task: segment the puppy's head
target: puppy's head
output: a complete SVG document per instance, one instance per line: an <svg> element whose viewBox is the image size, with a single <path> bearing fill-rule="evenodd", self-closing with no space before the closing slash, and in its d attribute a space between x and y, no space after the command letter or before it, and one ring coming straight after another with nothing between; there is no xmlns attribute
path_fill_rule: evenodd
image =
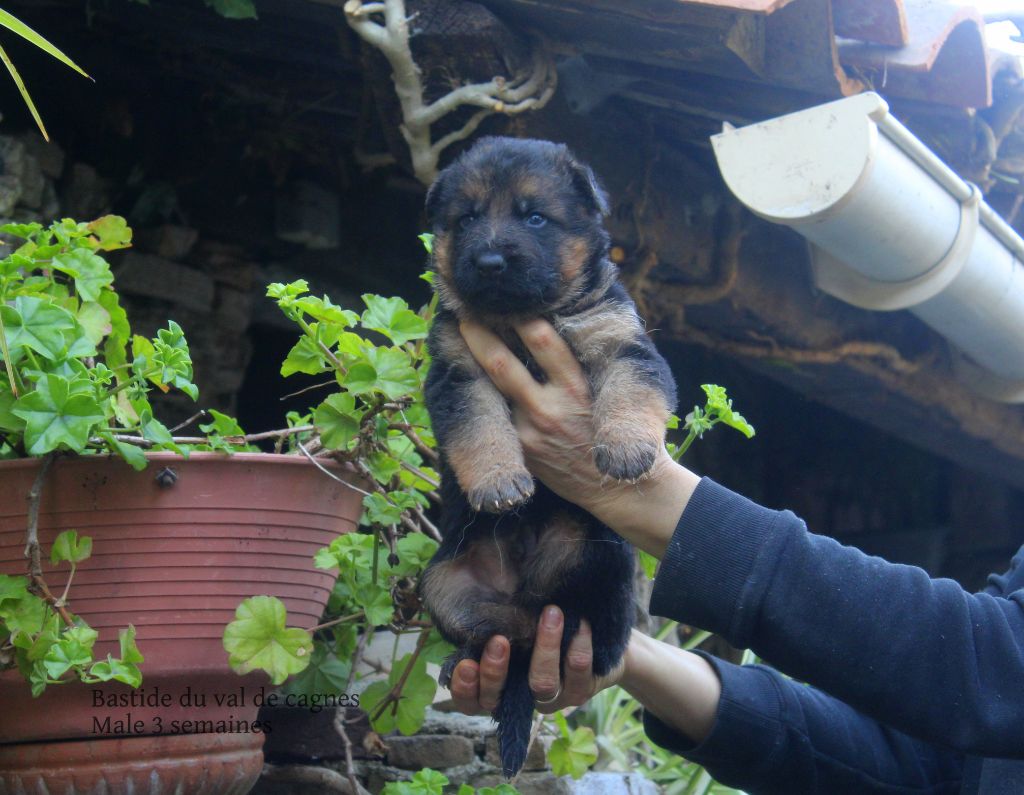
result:
<svg viewBox="0 0 1024 795"><path fill-rule="evenodd" d="M426 211L434 235L433 260L440 300L455 313L491 316L534 315L554 310L585 290L608 250L608 237L601 220L608 211L607 197L590 169L575 159L566 146L545 141L491 137L482 139L443 171L428 191Z"/></svg>

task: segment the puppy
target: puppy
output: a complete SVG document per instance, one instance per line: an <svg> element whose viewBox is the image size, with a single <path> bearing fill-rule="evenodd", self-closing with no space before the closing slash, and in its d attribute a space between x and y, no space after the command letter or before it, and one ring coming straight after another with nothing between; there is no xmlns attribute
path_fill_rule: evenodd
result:
<svg viewBox="0 0 1024 795"><path fill-rule="evenodd" d="M497 332L539 381L544 377L511 327L518 321L542 316L551 322L581 362L592 391L596 468L613 479L633 481L648 473L663 442L666 422L677 401L670 369L653 346L607 255L610 239L601 221L608 212L607 198L592 172L559 143L493 137L482 139L441 173L427 194L426 212L434 237L432 263L440 305L427 343L433 360L424 391L441 455L443 511L441 546L421 578L420 593L441 634L458 648L443 668L442 683L447 685L455 665L463 658L479 659L488 638L501 633L512 642L509 675L496 713L504 774L513 777L525 761L534 704L527 677L536 624L543 606L556 603L564 613L563 653L585 618L592 627L595 674L605 675L620 662L634 618L632 548L602 523L533 480L526 466L507 402L472 357L457 328L461 319L475 319Z"/></svg>

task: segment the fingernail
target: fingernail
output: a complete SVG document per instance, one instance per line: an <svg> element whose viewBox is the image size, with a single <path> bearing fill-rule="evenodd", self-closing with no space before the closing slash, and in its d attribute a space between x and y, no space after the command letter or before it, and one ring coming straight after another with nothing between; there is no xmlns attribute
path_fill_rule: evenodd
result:
<svg viewBox="0 0 1024 795"><path fill-rule="evenodd" d="M474 685L477 679L475 670L467 665L458 670L459 680L466 685Z"/></svg>
<svg viewBox="0 0 1024 795"><path fill-rule="evenodd" d="M551 606L544 610L542 620L543 626L547 629L558 629L561 624L561 612L557 607Z"/></svg>
<svg viewBox="0 0 1024 795"><path fill-rule="evenodd" d="M499 662L503 660L505 656L505 652L504 645L495 639L493 639L487 643L486 654L492 661Z"/></svg>

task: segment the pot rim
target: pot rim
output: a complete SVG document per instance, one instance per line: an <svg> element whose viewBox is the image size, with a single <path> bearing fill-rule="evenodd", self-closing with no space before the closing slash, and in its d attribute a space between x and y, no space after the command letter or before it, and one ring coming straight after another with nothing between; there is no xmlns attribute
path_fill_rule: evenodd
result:
<svg viewBox="0 0 1024 795"><path fill-rule="evenodd" d="M316 468L316 464L301 454L239 452L231 454L215 451L193 451L186 457L172 451L146 451L145 455L147 459L154 462L171 460L186 464L192 461L203 462L218 462L237 461L241 463L298 465ZM54 461L54 465L64 462L118 462L128 465L126 461L112 452L91 454L62 454ZM38 465L43 459L42 455L0 460L0 470ZM316 461L327 468L352 471L351 468L342 463L329 459Z"/></svg>

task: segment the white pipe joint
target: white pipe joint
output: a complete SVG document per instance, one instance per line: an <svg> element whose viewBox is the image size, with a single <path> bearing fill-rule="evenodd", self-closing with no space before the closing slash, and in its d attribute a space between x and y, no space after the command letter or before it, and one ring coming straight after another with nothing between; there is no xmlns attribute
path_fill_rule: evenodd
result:
<svg viewBox="0 0 1024 795"><path fill-rule="evenodd" d="M910 310L970 358L957 356L957 373L974 388L993 399L1024 403L1024 241L982 200L980 190L961 179L890 114L883 98L869 92L738 129L729 127L711 139L726 185L752 212L768 220L792 227L810 241L814 278L818 288L852 305L871 310Z"/></svg>

